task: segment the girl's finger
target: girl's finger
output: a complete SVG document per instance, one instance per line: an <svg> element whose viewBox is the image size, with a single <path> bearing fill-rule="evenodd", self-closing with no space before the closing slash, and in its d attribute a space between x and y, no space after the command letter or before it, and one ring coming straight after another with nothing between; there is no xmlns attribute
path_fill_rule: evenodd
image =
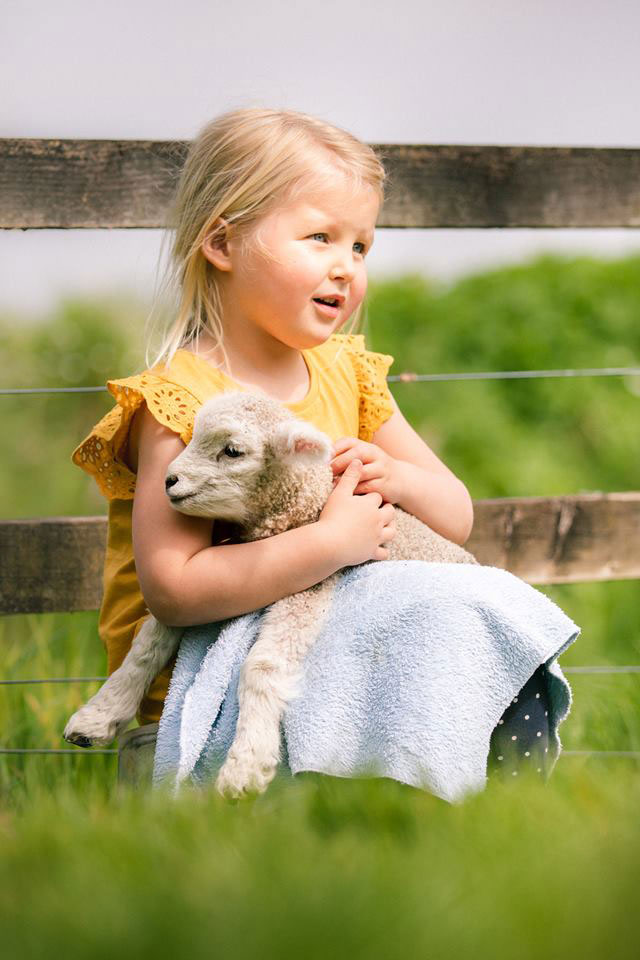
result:
<svg viewBox="0 0 640 960"><path fill-rule="evenodd" d="M381 492L377 489L377 485L373 481L369 482L364 482L360 481L354 491L355 494L362 494L374 492Z"/></svg>
<svg viewBox="0 0 640 960"><path fill-rule="evenodd" d="M364 464L371 461L373 459L369 451L362 445L361 441L351 440L353 441L336 455L343 457L347 463L356 458L360 459Z"/></svg>
<svg viewBox="0 0 640 960"><path fill-rule="evenodd" d="M334 473L341 473L345 470L355 457L350 454L338 458L330 464ZM361 482L368 480L377 475L376 470L374 465L364 463L361 472Z"/></svg>
<svg viewBox="0 0 640 960"><path fill-rule="evenodd" d="M347 437L343 437L336 441L333 448L333 456L343 453L347 450L351 448L354 444L358 442L357 438Z"/></svg>
<svg viewBox="0 0 640 960"><path fill-rule="evenodd" d="M382 480L380 473L375 469L375 465L371 464L363 466L360 476L360 484L367 484L365 483L374 484Z"/></svg>
<svg viewBox="0 0 640 960"><path fill-rule="evenodd" d="M342 473L347 467L354 457L350 455L343 455L337 457L331 461L331 466L334 472Z"/></svg>

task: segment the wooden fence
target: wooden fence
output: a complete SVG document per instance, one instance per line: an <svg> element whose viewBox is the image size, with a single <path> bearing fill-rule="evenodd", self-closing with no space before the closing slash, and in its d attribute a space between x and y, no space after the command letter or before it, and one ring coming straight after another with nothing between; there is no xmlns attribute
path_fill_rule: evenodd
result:
<svg viewBox="0 0 640 960"><path fill-rule="evenodd" d="M389 173L388 195L378 225L382 228L640 227L640 150L615 148L372 144ZM0 139L0 229L162 228L168 203L188 147L187 142L150 141ZM640 578L640 492L622 492L475 501L475 526L468 545L482 563L502 567L533 584ZM105 517L58 517L0 521L0 613L93 610L99 608L106 533Z"/></svg>

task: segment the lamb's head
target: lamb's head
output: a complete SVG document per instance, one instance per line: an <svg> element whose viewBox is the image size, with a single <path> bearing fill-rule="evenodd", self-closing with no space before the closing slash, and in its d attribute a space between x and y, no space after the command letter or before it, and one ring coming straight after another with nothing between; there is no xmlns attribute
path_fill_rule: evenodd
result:
<svg viewBox="0 0 640 960"><path fill-rule="evenodd" d="M173 507L181 513L224 520L237 524L251 534L252 539L315 520L334 486L330 462L332 450L330 438L310 424L297 419L283 404L265 394L240 391L229 391L212 397L204 403L195 416L192 439L183 452L168 465L165 483L167 494Z"/></svg>

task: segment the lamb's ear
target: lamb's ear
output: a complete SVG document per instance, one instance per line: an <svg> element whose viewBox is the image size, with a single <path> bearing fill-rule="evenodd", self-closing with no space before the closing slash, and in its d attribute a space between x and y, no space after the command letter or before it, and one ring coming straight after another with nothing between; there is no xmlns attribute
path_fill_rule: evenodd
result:
<svg viewBox="0 0 640 960"><path fill-rule="evenodd" d="M278 424L274 431L271 441L276 459L282 462L289 462L293 464L313 464L330 461L333 448L330 438L312 425L299 420L287 420Z"/></svg>

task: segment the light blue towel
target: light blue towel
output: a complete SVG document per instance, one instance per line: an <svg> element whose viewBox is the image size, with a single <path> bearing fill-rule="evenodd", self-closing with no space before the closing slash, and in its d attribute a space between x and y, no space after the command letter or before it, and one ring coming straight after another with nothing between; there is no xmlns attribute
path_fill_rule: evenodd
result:
<svg viewBox="0 0 640 960"><path fill-rule="evenodd" d="M322 632L306 659L300 696L289 704L283 720L284 770L318 772L341 777L384 776L425 789L453 804L484 788L491 734L506 708L535 670L544 663L550 707L550 770L562 748L557 729L570 710L571 690L556 660L578 636L580 629L544 594L508 572L494 567L414 561L382 561L342 569ZM214 778L233 740L238 711L237 688L241 666L258 633L263 611L185 630L159 727L153 781L179 784L188 777L200 784Z"/></svg>

